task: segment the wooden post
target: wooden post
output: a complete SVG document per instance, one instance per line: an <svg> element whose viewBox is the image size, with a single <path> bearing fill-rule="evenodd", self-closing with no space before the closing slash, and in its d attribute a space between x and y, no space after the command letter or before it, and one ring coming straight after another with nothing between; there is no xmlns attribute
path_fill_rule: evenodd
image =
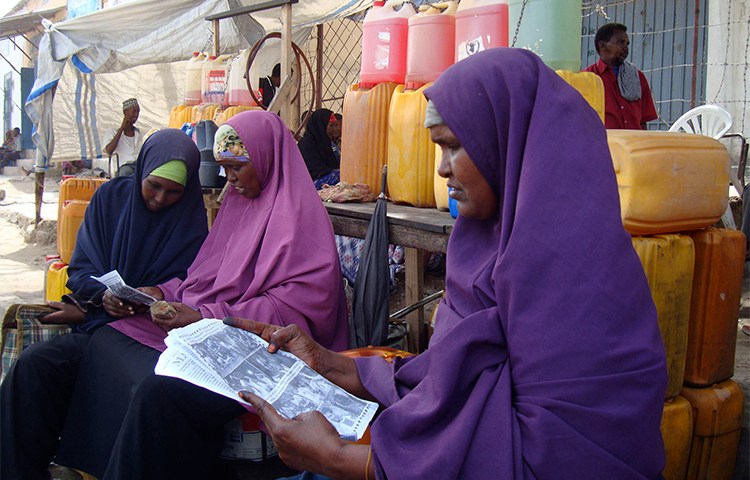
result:
<svg viewBox="0 0 750 480"><path fill-rule="evenodd" d="M323 77L324 42L324 25L320 23L317 27L317 38L316 61L316 78L315 86L316 92L316 98L315 109L319 109L322 108L322 88L323 82L322 75Z"/></svg>
<svg viewBox="0 0 750 480"><path fill-rule="evenodd" d="M411 305L421 300L423 289L423 280L424 262L422 251L418 249L409 247L405 247L405 265L406 269L405 276L405 306ZM420 353L426 346L426 336L424 320L424 309L420 307L405 318L409 328L408 341L408 351L414 353Z"/></svg>
<svg viewBox="0 0 750 480"><path fill-rule="evenodd" d="M220 34L219 19L212 20L214 30L213 49L213 55L218 57L220 49Z"/></svg>

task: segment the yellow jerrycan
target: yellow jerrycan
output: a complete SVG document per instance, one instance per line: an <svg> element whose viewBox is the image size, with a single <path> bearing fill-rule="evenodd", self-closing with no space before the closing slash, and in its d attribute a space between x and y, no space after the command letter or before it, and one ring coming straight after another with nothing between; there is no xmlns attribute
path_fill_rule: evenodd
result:
<svg viewBox="0 0 750 480"><path fill-rule="evenodd" d="M416 90L405 90L403 85L397 86L392 98L388 120L388 194L394 203L408 204L417 207L435 207L434 183L435 157L435 144L431 141L429 129L424 127L426 105L427 101L422 92L432 84L428 83Z"/></svg>
<svg viewBox="0 0 750 480"><path fill-rule="evenodd" d="M660 426L665 448L666 458L666 464L662 474L665 480L684 480L686 475L693 431L692 405L683 397L678 395L665 402Z"/></svg>
<svg viewBox="0 0 750 480"><path fill-rule="evenodd" d="M567 70L557 70L556 73L563 79L580 93L589 104L597 113L603 123L605 118L605 100L603 83L600 77L592 72L575 72Z"/></svg>

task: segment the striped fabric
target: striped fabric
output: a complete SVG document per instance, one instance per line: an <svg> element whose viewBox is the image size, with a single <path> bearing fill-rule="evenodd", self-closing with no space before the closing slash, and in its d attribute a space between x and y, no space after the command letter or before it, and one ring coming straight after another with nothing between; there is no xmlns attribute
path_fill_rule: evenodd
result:
<svg viewBox="0 0 750 480"><path fill-rule="evenodd" d="M0 382L2 380L22 351L31 344L49 340L56 336L69 333L71 329L68 325L42 324L38 318L55 310L45 305L22 305L14 304L9 307L3 320L0 341L2 348L2 362L0 366Z"/></svg>

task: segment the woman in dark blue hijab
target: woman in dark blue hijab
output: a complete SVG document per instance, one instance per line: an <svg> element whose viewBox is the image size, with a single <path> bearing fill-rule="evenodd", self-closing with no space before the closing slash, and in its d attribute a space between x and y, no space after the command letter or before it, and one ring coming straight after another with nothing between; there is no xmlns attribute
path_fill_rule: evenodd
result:
<svg viewBox="0 0 750 480"><path fill-rule="evenodd" d="M75 323L74 331L90 332L116 318L103 308L102 303L105 287L91 277L117 270L128 285L135 286L156 285L176 277L184 278L187 268L195 257L207 233L207 222L198 172L200 157L197 147L184 133L175 129L166 129L155 133L146 140L139 154L134 175L114 178L99 188L92 199L78 233L75 249L68 269L69 279L66 286L75 293L65 298L73 304L51 303L61 310L43 318L46 323ZM176 161L183 162L184 168L175 168Z"/></svg>
<svg viewBox="0 0 750 480"><path fill-rule="evenodd" d="M101 306L106 287L91 278L116 269L128 285L135 286L156 285L176 277L184 278L207 233L207 221L198 174L200 155L194 143L180 130L168 129L154 133L144 144L139 155L134 176L116 178L102 185L95 193L85 213L69 268L68 287L75 293L68 298L72 303L51 303L60 310L44 317L42 322L74 324L74 333L56 337L49 341L34 344L23 351L0 386L0 468L0 478L49 478L47 468L55 453L66 411L78 374L79 364L94 330L115 318Z"/></svg>

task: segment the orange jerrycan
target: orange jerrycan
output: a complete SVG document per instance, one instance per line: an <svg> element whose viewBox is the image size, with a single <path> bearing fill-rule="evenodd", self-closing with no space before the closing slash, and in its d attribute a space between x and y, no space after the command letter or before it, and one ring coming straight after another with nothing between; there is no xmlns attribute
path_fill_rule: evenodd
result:
<svg viewBox="0 0 750 480"><path fill-rule="evenodd" d="M704 230L690 233L695 246L695 265L691 300L685 373L685 384L696 387L707 386L732 378L734 369L737 328L742 288L745 247L745 236L737 230L709 228Z"/></svg>
<svg viewBox="0 0 750 480"><path fill-rule="evenodd" d="M84 212L95 191L108 180L97 178L71 178L63 181L60 186L58 201L57 247L63 263L69 263L75 244L78 228L83 219Z"/></svg>
<svg viewBox="0 0 750 480"><path fill-rule="evenodd" d="M429 129L424 127L426 103L423 91L432 84L427 84L416 90L405 90L403 85L397 86L392 98L388 120L388 194L394 203L408 204L418 207L435 207L434 180L435 144L431 141Z"/></svg>
<svg viewBox="0 0 750 480"><path fill-rule="evenodd" d="M689 480L708 479L732 479L735 468L742 424L744 396L742 390L736 382L728 380L710 387L702 388L685 387L681 393L692 405L694 427L687 475L685 478Z"/></svg>
<svg viewBox="0 0 750 480"><path fill-rule="evenodd" d="M632 242L643 266L657 311L659 325L666 352L668 380L666 395L667 400L679 394L683 382L685 365L692 284L694 265L694 248L692 239L688 236L672 234L649 237L633 237Z"/></svg>
<svg viewBox="0 0 750 480"><path fill-rule="evenodd" d="M664 443L666 455L666 464L662 473L665 480L683 480L686 475L693 432L693 422L691 404L683 397L678 395L665 402L661 423L661 431Z"/></svg>
<svg viewBox="0 0 750 480"><path fill-rule="evenodd" d="M372 88L362 88L357 84L350 86L344 97L343 118L349 119L343 123L342 132L341 160L340 167L341 181L352 184L357 183L367 184L372 193L380 193L382 177L382 170L387 158L388 115L392 94L396 87L396 83L380 83Z"/></svg>
<svg viewBox="0 0 750 480"><path fill-rule="evenodd" d="M557 70L556 73L580 93L589 104L597 113L603 123L605 118L605 103L603 82L599 76L592 72L575 72L567 70Z"/></svg>
<svg viewBox="0 0 750 480"><path fill-rule="evenodd" d="M707 136L683 133L649 131L607 130L608 141L617 178L623 223L627 231L634 235L648 235L698 229L714 224L727 209L730 162L726 148L719 142Z"/></svg>

